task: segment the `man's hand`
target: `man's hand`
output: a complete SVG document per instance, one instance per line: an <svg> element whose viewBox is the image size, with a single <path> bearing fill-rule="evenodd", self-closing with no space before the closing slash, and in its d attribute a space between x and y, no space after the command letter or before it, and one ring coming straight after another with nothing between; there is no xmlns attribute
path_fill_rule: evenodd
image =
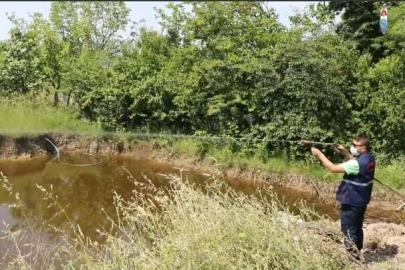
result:
<svg viewBox="0 0 405 270"><path fill-rule="evenodd" d="M339 153L344 155L345 159L345 160L349 160L354 158L345 147L339 144L336 146L335 147L335 151Z"/></svg>
<svg viewBox="0 0 405 270"><path fill-rule="evenodd" d="M313 155L313 156L318 157L323 154L322 153L319 149L318 149L314 147L311 147L311 151Z"/></svg>
<svg viewBox="0 0 405 270"><path fill-rule="evenodd" d="M345 171L342 165L336 165L331 162L319 149L312 147L311 150L313 155L321 160L322 163L330 172L335 173L344 173Z"/></svg>
<svg viewBox="0 0 405 270"><path fill-rule="evenodd" d="M339 153L344 153L342 154L348 153L348 150L343 146L339 144L335 147L335 151Z"/></svg>

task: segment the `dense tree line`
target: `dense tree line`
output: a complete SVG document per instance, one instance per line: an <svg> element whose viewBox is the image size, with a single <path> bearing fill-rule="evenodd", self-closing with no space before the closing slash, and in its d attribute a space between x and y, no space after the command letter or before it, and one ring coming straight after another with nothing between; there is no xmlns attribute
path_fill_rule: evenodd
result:
<svg viewBox="0 0 405 270"><path fill-rule="evenodd" d="M381 2L366 2L366 12L355 3L313 5L310 9L291 18L292 27L288 28L281 24L275 11L262 2L197 2L168 4L169 12L157 11L164 33L141 27L135 29L130 38L121 38L120 33L130 25L128 8L121 2L53 2L49 20L36 13L31 24L11 17L15 27L11 30L9 39L0 45L0 91L4 94L46 93L53 98L55 106L60 106L61 98L70 106L77 106L82 116L101 123L106 130L136 130L191 134L202 133L254 138L283 139L297 139L304 138L328 141L346 141L360 131L368 131L375 140L375 150L389 154L402 154L405 150L405 51L405 4L389 4L389 30L384 36L379 32L378 23ZM335 15L343 11L340 24L334 24Z"/></svg>

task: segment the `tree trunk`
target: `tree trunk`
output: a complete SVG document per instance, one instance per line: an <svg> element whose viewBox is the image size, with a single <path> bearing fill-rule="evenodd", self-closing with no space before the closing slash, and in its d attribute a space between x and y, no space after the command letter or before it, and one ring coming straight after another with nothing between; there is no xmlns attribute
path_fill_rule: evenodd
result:
<svg viewBox="0 0 405 270"><path fill-rule="evenodd" d="M52 84L55 90L54 97L54 107L57 107L59 103L59 96L58 94L60 86L60 78L61 80L60 76L57 76L52 82Z"/></svg>
<svg viewBox="0 0 405 270"><path fill-rule="evenodd" d="M71 105L70 104L71 92L72 91L69 91L67 101L67 106Z"/></svg>
<svg viewBox="0 0 405 270"><path fill-rule="evenodd" d="M53 106L56 107L57 107L59 103L59 99L58 92L55 92L54 95L54 102Z"/></svg>

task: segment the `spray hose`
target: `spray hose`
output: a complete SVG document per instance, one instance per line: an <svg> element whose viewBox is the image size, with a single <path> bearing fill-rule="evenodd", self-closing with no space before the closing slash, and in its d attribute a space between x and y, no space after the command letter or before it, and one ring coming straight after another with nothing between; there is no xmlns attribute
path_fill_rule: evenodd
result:
<svg viewBox="0 0 405 270"><path fill-rule="evenodd" d="M89 164L76 164L68 163L61 161L60 157L61 157L60 151L52 141L47 138L45 138L54 148L56 150L56 154L57 154L52 160L47 163L48 164L52 162L56 159L57 159L59 163L70 166L83 167L94 166L102 163L102 159L99 157L95 155L84 153L81 154L93 157L94 157L99 160L95 163Z"/></svg>

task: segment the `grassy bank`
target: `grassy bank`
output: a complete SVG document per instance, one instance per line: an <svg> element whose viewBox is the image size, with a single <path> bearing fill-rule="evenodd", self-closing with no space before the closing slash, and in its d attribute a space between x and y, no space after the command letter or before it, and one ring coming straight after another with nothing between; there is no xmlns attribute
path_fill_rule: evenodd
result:
<svg viewBox="0 0 405 270"><path fill-rule="evenodd" d="M14 97L12 98L4 98L0 99L0 132L5 135L16 136L26 134L35 134L47 132L73 132L96 133L100 132L100 126L78 118L74 109L72 108L63 107L55 108L46 100L40 97Z"/></svg>

